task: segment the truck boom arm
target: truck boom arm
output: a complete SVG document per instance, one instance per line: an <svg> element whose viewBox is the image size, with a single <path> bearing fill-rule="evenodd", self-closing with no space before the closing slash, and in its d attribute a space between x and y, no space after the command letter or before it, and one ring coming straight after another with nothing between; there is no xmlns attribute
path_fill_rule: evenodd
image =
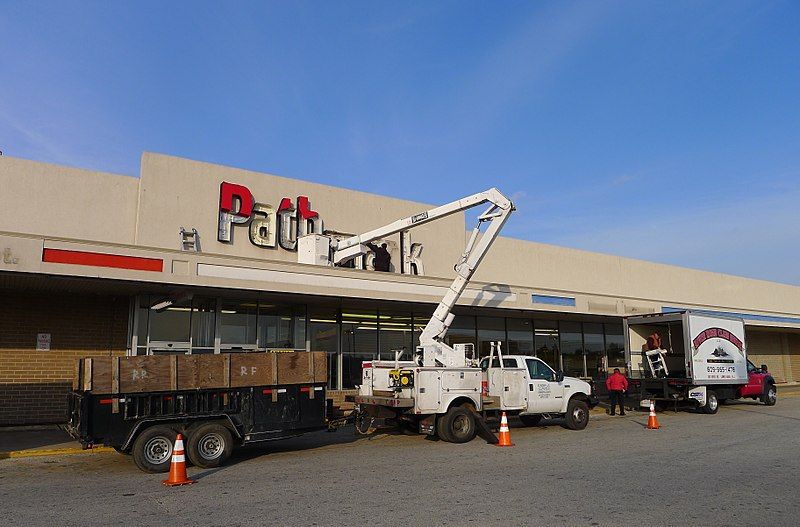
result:
<svg viewBox="0 0 800 527"><path fill-rule="evenodd" d="M344 262L368 251L366 244L374 241L445 217L485 203L490 204L486 211L479 216L477 224L471 234L464 251L454 267L457 275L437 307L432 317L422 330L419 342L420 346L443 345L443 340L453 320L452 309L463 293L468 283L507 220L514 208L512 202L495 188L490 189L400 220L368 232L338 241L331 240L332 263L336 264ZM481 236L481 228L484 223L490 224Z"/></svg>

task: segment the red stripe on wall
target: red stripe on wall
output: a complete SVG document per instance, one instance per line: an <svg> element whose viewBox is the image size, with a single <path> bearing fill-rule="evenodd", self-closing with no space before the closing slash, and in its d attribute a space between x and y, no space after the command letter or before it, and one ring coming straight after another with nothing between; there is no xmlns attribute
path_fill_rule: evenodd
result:
<svg viewBox="0 0 800 527"><path fill-rule="evenodd" d="M43 262L117 268L136 270L162 272L163 270L163 259L158 259L90 252L55 249L44 248L42 258Z"/></svg>

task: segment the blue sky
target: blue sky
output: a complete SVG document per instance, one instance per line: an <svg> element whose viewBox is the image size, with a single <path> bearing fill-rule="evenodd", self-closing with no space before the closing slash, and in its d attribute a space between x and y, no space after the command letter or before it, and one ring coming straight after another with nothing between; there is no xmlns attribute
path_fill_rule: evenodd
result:
<svg viewBox="0 0 800 527"><path fill-rule="evenodd" d="M800 285L800 2L760 1L420 2L0 2L0 148L6 155L136 175L142 150L154 151L437 204L494 185L513 197L519 207L503 234L519 238Z"/></svg>

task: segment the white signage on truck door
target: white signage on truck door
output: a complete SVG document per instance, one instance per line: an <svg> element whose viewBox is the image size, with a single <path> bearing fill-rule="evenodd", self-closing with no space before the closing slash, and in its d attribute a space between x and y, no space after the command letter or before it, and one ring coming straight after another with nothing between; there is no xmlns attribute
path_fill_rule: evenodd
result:
<svg viewBox="0 0 800 527"><path fill-rule="evenodd" d="M748 378L744 342L744 326L741 320L699 315L689 313L689 334L692 362L693 381L699 384L713 384L746 383Z"/></svg>

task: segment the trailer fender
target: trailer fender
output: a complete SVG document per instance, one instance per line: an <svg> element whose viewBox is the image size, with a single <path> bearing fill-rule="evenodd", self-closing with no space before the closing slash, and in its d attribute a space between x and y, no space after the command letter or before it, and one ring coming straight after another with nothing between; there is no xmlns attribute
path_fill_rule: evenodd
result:
<svg viewBox="0 0 800 527"><path fill-rule="evenodd" d="M177 418L147 418L138 420L127 437L120 449L124 451L129 449L140 432L152 425L157 424L184 423L189 422L190 426L202 421L210 421L221 420L226 421L226 425L237 439L242 439L242 435L238 428L229 415L225 414L207 414L209 415L192 416L188 416Z"/></svg>

